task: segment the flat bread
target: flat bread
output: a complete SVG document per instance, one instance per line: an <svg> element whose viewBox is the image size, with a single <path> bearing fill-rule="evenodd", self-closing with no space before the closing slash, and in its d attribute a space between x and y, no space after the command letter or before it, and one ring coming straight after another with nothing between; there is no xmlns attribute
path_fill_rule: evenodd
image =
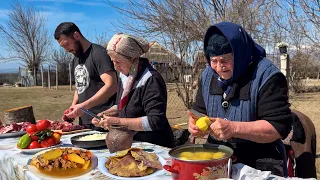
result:
<svg viewBox="0 0 320 180"><path fill-rule="evenodd" d="M131 155L135 158L135 160L143 162L145 166L152 167L158 169L162 169L162 165L161 164L158 160L158 156L154 153L149 153L142 150L138 150L136 151L131 151Z"/></svg>
<svg viewBox="0 0 320 180"><path fill-rule="evenodd" d="M122 177L140 177L145 176L151 174L156 170L154 169L162 169L162 165L161 164L158 160L158 156L154 153L150 153L146 152L139 148L129 148L129 149L117 152L115 156L109 157L105 164L106 167L111 174L116 175Z"/></svg>

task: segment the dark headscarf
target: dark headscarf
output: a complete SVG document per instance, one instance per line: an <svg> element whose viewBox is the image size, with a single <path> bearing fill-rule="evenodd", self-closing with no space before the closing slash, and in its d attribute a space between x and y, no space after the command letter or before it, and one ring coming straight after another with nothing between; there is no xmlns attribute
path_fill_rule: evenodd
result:
<svg viewBox="0 0 320 180"><path fill-rule="evenodd" d="M257 61L266 56L266 53L264 49L253 41L250 35L239 25L234 23L228 22L221 22L209 27L205 35L204 42L204 51L208 62L210 65L210 56L215 54L220 55L224 54L229 53L231 47L234 58L234 64L233 75L228 84L236 80L240 77L246 72L248 68L251 63ZM224 37L229 43L230 49L227 42L222 38ZM213 73L218 77L219 77L217 73ZM212 40L216 38L218 40ZM221 45L221 48L217 47Z"/></svg>

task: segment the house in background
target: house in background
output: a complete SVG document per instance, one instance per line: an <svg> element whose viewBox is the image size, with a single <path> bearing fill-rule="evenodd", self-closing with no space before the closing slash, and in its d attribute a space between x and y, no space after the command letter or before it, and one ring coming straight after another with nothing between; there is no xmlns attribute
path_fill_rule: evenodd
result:
<svg viewBox="0 0 320 180"><path fill-rule="evenodd" d="M183 64L180 59L175 54L171 52L167 49L162 46L157 42L156 41L152 41L151 43L150 41L150 48L148 52L143 55L143 57L148 58L150 62L151 65L161 74L165 81L166 82L175 82L179 81L181 74L180 76L179 69L178 69L180 65L181 68L181 64Z"/></svg>

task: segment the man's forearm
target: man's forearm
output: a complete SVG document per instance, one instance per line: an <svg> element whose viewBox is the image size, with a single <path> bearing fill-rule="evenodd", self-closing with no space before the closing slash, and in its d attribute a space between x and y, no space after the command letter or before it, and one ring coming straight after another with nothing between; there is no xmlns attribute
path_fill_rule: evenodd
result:
<svg viewBox="0 0 320 180"><path fill-rule="evenodd" d="M72 104L72 106L77 104L79 100L77 90L75 90L73 100L71 106Z"/></svg>
<svg viewBox="0 0 320 180"><path fill-rule="evenodd" d="M233 137L238 138L244 139L259 143L269 143L281 138L280 134L278 132L270 123L265 120L256 120L258 121L248 122L233 122L235 126L235 131Z"/></svg>
<svg viewBox="0 0 320 180"><path fill-rule="evenodd" d="M104 85L96 94L89 99L84 102L83 103L83 107L87 109L89 109L100 104L107 102L109 98L115 94L117 89L117 87L113 85L109 86L108 85Z"/></svg>

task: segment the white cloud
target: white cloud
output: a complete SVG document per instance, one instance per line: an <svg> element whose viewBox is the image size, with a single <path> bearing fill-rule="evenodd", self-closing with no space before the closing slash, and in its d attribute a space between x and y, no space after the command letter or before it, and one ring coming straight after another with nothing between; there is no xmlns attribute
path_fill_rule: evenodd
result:
<svg viewBox="0 0 320 180"><path fill-rule="evenodd" d="M0 9L0 19L7 19L8 18L8 14L10 11L11 10L4 9Z"/></svg>

